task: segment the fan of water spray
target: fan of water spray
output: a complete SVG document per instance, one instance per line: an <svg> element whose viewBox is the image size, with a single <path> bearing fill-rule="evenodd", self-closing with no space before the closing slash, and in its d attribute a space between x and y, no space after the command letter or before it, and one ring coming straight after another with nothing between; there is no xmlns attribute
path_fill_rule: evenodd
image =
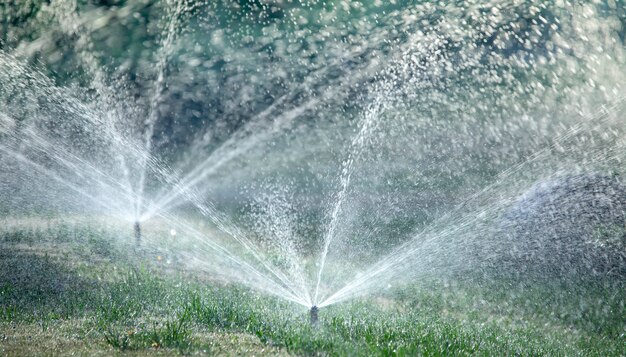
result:
<svg viewBox="0 0 626 357"><path fill-rule="evenodd" d="M342 2L324 8L302 3L249 6L245 17L232 2L220 7L200 1L163 1L155 9L132 3L105 14L70 0L54 2L44 10L56 30L38 40L0 48L0 166L2 170L1 209L15 215L43 211L113 216L130 222L144 249L227 282L238 282L309 308L315 324L319 308L411 281L483 272L503 262L503 217L515 216L516 206L525 210L524 193L544 181L575 177L602 177L623 174L624 144L624 70L623 21L611 6L583 4L557 6L549 2L390 5ZM81 74L77 80L59 78L27 60L37 52L59 53L61 49L49 49L55 36L75 41L71 58ZM114 41L96 41L110 28L128 23L141 29L131 33L145 44L136 57L116 55ZM168 226L170 237L150 231L149 224Z"/></svg>

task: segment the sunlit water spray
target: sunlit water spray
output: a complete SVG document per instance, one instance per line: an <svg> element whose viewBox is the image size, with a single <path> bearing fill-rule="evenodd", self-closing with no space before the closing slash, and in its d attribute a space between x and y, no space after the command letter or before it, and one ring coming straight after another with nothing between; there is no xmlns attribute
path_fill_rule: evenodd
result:
<svg viewBox="0 0 626 357"><path fill-rule="evenodd" d="M255 27L219 28L221 10L199 1L165 2L152 61L141 69L149 80L127 84L149 94L144 97L117 88L118 80L111 80L87 35L81 35L79 50L96 94L86 96L79 84L62 86L24 58L20 51L0 50L0 166L6 179L0 193L10 211L25 203L45 208L116 216L129 221L129 231L148 253L152 248L190 268L227 282L236 282L306 307L314 325L320 308L426 277L485 271L485 265L497 263L499 221L537 182L564 177L623 174L624 146L623 68L624 56L615 21L605 21L604 10L592 5L505 5L422 4L410 7L367 8L354 15L338 6L313 18ZM217 88L233 96L217 103L216 117L202 117L204 109L189 109L203 123L196 132L174 123L189 113L172 113L176 103L187 98L174 96L178 83L196 81L213 78L198 86ZM84 27L91 36L103 30L80 18L78 5L62 8L69 15L60 25L64 33L75 36ZM216 139L220 116L243 121L224 130L226 138ZM150 225L164 221L172 233L168 238L150 233ZM213 199L214 193L237 192L244 202ZM214 99L200 90L187 94L207 102ZM128 6L119 10L141 19L140 9ZM601 114L589 115L607 103ZM197 221L210 224L211 229L203 229Z"/></svg>
<svg viewBox="0 0 626 357"><path fill-rule="evenodd" d="M613 131L609 136L603 136L605 128L618 126L626 113L626 100L622 98L613 104L601 109L598 113L556 138L550 146L534 153L520 163L504 171L496 177L494 181L466 199L452 210L441 217L374 264L361 272L350 282L319 304L322 307L371 293L383 289L387 282L405 283L414 279L418 280L427 277L480 270L485 262L489 262L490 250L500 249L498 231L494 236L494 225L520 196L524 194L523 190L529 186L523 178L532 176L548 182L552 176L558 179L560 175L570 175L576 170L572 165L574 160L582 172L601 172L624 160L624 149L626 145L623 135ZM585 158L578 153L573 154L564 149L581 139L593 137L594 133L603 137L605 146L585 148ZM576 193L579 199L590 199L593 191ZM592 180L590 184L601 184L601 181ZM623 200L618 199L614 204L624 204ZM496 263L503 257L495 255ZM561 252L546 253L558 256ZM608 196L599 200L614 199ZM519 242L523 246L527 243Z"/></svg>

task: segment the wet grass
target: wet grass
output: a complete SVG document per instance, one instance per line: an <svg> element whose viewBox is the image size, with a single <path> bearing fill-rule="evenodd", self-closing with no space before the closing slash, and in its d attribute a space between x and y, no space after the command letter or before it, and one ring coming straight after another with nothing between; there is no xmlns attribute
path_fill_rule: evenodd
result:
<svg viewBox="0 0 626 357"><path fill-rule="evenodd" d="M17 230L0 235L0 353L4 355L106 355L199 354L244 355L454 355L580 355L618 356L626 354L626 309L624 305L626 295L623 282L586 281L575 284L530 284L510 281L438 282L423 283L377 297L329 307L321 310L319 327L310 327L306 309L236 286L219 284L186 271L164 267L164 263L133 252L132 245L120 244L116 233L65 226L56 226L52 228Z"/></svg>

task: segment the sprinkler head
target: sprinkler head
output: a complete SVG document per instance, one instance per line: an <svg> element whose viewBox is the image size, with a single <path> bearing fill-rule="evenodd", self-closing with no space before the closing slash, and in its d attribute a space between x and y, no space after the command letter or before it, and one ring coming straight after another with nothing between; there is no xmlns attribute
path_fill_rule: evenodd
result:
<svg viewBox="0 0 626 357"><path fill-rule="evenodd" d="M311 307L310 312L310 321L312 326L316 326L318 322L318 314L319 308L315 305Z"/></svg>
<svg viewBox="0 0 626 357"><path fill-rule="evenodd" d="M134 233L137 245L139 245L141 240L141 229L140 224L137 220L134 224Z"/></svg>

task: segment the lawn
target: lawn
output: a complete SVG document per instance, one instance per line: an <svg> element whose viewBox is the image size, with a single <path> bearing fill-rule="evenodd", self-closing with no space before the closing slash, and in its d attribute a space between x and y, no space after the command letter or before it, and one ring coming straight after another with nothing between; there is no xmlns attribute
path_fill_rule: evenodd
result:
<svg viewBox="0 0 626 357"><path fill-rule="evenodd" d="M622 356L626 354L626 290L623 282L599 279L575 282L542 282L493 280L479 277L444 281L434 279L396 288L379 294L321 309L319 326L310 326L306 309L270 296L259 294L244 287L213 280L211 276L177 267L156 256L135 249L131 231L125 233L55 220L39 224L17 225L0 229L0 354L11 356L36 355L200 355L462 355L575 355Z"/></svg>

